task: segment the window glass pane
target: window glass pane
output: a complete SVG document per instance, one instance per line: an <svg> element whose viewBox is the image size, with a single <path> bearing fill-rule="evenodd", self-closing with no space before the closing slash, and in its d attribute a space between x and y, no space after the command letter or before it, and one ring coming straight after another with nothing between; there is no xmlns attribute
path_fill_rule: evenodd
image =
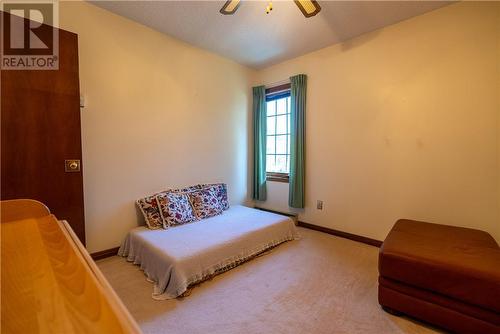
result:
<svg viewBox="0 0 500 334"><path fill-rule="evenodd" d="M291 114L288 114L287 116L288 120L288 125L287 123L288 127L287 132L290 133L291 119Z"/></svg>
<svg viewBox="0 0 500 334"><path fill-rule="evenodd" d="M286 135L279 135L281 136L276 136L276 154L287 154Z"/></svg>
<svg viewBox="0 0 500 334"><path fill-rule="evenodd" d="M266 171L270 172L274 172L276 170L275 161L275 155L267 155L266 166Z"/></svg>
<svg viewBox="0 0 500 334"><path fill-rule="evenodd" d="M287 98L283 98L276 100L277 104L277 108L276 110L277 114L285 114L286 112L286 102Z"/></svg>
<svg viewBox="0 0 500 334"><path fill-rule="evenodd" d="M290 170L290 155L287 155L287 172L291 171Z"/></svg>
<svg viewBox="0 0 500 334"><path fill-rule="evenodd" d="M270 116L275 115L275 106L276 102L274 101L271 101L267 102L267 116Z"/></svg>
<svg viewBox="0 0 500 334"><path fill-rule="evenodd" d="M288 138L287 143L287 154L290 154L290 140L291 142L290 137L290 135L287 135L287 140Z"/></svg>
<svg viewBox="0 0 500 334"><path fill-rule="evenodd" d="M267 117L267 134L270 135L275 134L275 125L276 117Z"/></svg>
<svg viewBox="0 0 500 334"><path fill-rule="evenodd" d="M267 146L266 153L269 154L274 154L275 152L275 136L267 136Z"/></svg>
<svg viewBox="0 0 500 334"><path fill-rule="evenodd" d="M276 118L277 126L276 133L279 134L286 134L287 132L287 126L286 122L287 120L287 116L285 115L281 115L283 116L277 116Z"/></svg>
<svg viewBox="0 0 500 334"><path fill-rule="evenodd" d="M287 160L287 156L285 155L280 155L276 156L276 171L279 172L286 173L288 172L286 164Z"/></svg>

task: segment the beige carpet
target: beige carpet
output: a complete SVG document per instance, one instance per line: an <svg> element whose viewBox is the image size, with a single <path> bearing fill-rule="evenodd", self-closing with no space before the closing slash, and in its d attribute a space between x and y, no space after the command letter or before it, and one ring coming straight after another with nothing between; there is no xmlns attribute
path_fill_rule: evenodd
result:
<svg viewBox="0 0 500 334"><path fill-rule="evenodd" d="M302 240L284 243L266 255L253 260L196 287L190 296L178 300L156 301L151 298L152 287L138 267L126 262L123 258L114 257L98 261L99 266L138 323L145 334L154 333L218 334L233 333L257 334L266 333L423 333L436 333L437 331L408 319L391 316L383 311L377 303L377 264L378 248L310 230L299 228Z"/></svg>

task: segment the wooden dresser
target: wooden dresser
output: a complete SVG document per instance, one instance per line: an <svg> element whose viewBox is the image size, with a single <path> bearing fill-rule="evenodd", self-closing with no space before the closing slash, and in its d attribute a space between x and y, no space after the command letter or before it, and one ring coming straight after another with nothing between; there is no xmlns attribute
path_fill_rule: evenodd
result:
<svg viewBox="0 0 500 334"><path fill-rule="evenodd" d="M139 328L65 220L60 222L41 202L29 200L1 201L1 333L141 333Z"/></svg>

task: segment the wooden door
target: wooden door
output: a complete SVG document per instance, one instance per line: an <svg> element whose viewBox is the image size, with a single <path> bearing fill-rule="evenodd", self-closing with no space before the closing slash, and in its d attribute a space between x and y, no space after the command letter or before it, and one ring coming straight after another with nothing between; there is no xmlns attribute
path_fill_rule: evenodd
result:
<svg viewBox="0 0 500 334"><path fill-rule="evenodd" d="M79 95L78 35L59 29L59 70L1 70L1 200L21 198L35 199L44 203L58 218L67 220L83 244L85 243L83 182L81 166L79 172L65 172L65 160L82 160ZM51 33L52 27L46 26L47 33Z"/></svg>

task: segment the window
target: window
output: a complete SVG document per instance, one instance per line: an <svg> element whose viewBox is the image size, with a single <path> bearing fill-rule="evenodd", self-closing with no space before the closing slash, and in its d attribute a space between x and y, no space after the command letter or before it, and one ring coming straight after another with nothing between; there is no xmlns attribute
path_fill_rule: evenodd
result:
<svg viewBox="0 0 500 334"><path fill-rule="evenodd" d="M266 159L266 168L267 180L272 181L288 182L288 177L290 166L290 85L287 84L266 90L267 118L267 136Z"/></svg>

